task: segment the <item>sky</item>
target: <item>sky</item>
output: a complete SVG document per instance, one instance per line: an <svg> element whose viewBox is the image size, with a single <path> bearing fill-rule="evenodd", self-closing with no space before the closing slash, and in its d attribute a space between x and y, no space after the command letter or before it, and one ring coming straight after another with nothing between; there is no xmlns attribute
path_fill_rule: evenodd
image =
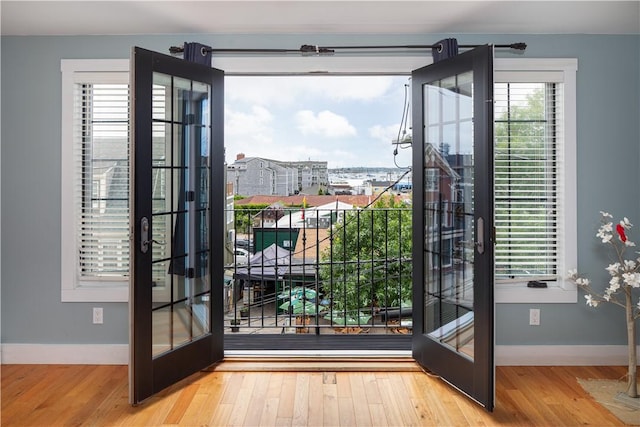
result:
<svg viewBox="0 0 640 427"><path fill-rule="evenodd" d="M376 167L394 167L394 161L392 140L398 138L404 108L405 86L410 81L407 76L225 76L225 142L227 163L234 163L237 153L244 153L246 157L261 157L285 161L311 160L328 162L328 168L361 166ZM396 161L399 166L406 167L411 163L410 149L400 149ZM410 120L406 128L407 135L410 131Z"/></svg>

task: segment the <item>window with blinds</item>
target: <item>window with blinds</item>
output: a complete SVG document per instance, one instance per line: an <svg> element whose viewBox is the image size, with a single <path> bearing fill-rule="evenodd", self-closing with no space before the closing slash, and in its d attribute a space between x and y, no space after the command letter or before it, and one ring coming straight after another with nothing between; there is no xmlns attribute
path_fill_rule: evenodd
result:
<svg viewBox="0 0 640 427"><path fill-rule="evenodd" d="M496 279L556 280L558 273L558 238L559 230L558 207L558 172L559 164L558 149L562 110L559 106L561 85L556 83L495 83L495 218L496 236L495 257Z"/></svg>
<svg viewBox="0 0 640 427"><path fill-rule="evenodd" d="M128 116L129 101L128 83L94 83L90 77L86 81L74 83L74 159L75 185L74 189L76 224L77 273L80 280L124 280L129 274L129 171Z"/></svg>
<svg viewBox="0 0 640 427"><path fill-rule="evenodd" d="M576 299L575 286L563 279L563 272L576 266L575 193L575 75L578 62L574 59L509 59L496 58L495 112L495 178L496 282L552 279L567 295L549 297L545 302L570 302ZM62 77L61 204L61 279L62 301L127 301L129 265L128 220L128 107L129 60L92 60L62 59L61 64ZM538 301L542 293L536 292L535 298L521 296L524 289L509 286L497 288L500 302Z"/></svg>

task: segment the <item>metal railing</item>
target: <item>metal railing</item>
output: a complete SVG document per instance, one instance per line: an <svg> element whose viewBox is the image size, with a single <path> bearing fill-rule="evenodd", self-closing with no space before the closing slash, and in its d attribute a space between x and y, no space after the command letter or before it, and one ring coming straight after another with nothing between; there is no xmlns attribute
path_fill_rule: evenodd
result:
<svg viewBox="0 0 640 427"><path fill-rule="evenodd" d="M225 333L275 334L288 333L343 334L384 333L410 333L412 308L411 255L411 209L389 199L366 209L346 208L337 202L335 208L318 208L292 207L233 210L233 235L228 243L229 257L225 275ZM235 247L247 248L250 253L248 260L232 256Z"/></svg>

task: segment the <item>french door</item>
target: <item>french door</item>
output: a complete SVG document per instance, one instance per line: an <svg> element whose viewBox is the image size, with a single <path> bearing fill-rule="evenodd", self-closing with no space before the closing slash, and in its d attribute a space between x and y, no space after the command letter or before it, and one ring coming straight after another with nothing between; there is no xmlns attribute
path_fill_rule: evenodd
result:
<svg viewBox="0 0 640 427"><path fill-rule="evenodd" d="M223 268L224 222L223 71L134 47L132 55L132 193L131 204L132 248L130 402L138 403L175 382L223 358ZM486 46L412 72L413 102L413 256L414 260L413 355L417 361L492 411L494 402L493 311L493 160L492 47Z"/></svg>
<svg viewBox="0 0 640 427"><path fill-rule="evenodd" d="M131 62L132 75L131 174L132 277L130 307L130 401L135 404L181 379L222 359L223 355L223 309L222 305L224 220L223 71L138 48L133 48Z"/></svg>
<svg viewBox="0 0 640 427"><path fill-rule="evenodd" d="M415 70L412 74L413 141L413 260L413 326L412 353L418 362L481 404L489 411L493 409L494 395L493 192L493 47L483 46L449 59Z"/></svg>

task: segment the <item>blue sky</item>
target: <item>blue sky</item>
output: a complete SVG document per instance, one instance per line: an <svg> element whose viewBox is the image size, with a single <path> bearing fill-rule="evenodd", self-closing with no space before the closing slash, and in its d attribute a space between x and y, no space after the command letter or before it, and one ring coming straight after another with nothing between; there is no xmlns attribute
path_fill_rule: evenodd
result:
<svg viewBox="0 0 640 427"><path fill-rule="evenodd" d="M394 166L392 139L397 138L404 106L405 86L409 81L407 76L272 76L265 77L245 76L226 76L225 81L225 141L227 162L232 163L240 151L248 157L263 157L281 160L327 160L330 168L350 166ZM402 166L409 166L411 159L410 150L401 150L395 161Z"/></svg>

